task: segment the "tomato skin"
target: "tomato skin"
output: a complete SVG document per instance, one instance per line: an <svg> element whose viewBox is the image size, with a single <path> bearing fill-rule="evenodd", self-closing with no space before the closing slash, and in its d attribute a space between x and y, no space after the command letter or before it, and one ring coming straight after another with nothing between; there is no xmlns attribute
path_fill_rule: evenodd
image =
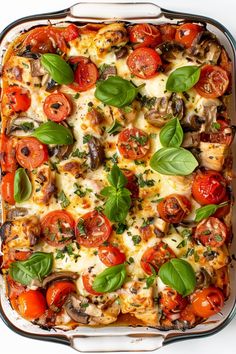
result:
<svg viewBox="0 0 236 354"><path fill-rule="evenodd" d="M5 134L1 134L0 141L0 159L2 172L14 172L17 168L17 163L15 155L16 139L12 137L8 138Z"/></svg>
<svg viewBox="0 0 236 354"><path fill-rule="evenodd" d="M64 210L55 210L44 215L41 221L42 230L42 234L45 240L49 245L59 247L63 247L68 244L71 243L74 236L74 228L75 222L71 214Z"/></svg>
<svg viewBox="0 0 236 354"><path fill-rule="evenodd" d="M221 119L217 119L217 123L221 126L220 127L217 131L210 132L208 133L202 132L200 136L201 136L201 141L206 142L216 143L225 144L228 146L229 146L232 144L234 136L234 132L232 128L225 120Z"/></svg>
<svg viewBox="0 0 236 354"><path fill-rule="evenodd" d="M127 64L131 73L142 79L149 79L159 74L158 70L160 67L162 63L161 59L159 55L154 49L146 47L141 47L143 48L138 48L133 51L128 57L127 60Z"/></svg>
<svg viewBox="0 0 236 354"><path fill-rule="evenodd" d="M175 290L170 288L165 288L161 293L160 301L160 305L162 310L167 316L173 314L179 313L180 312L186 307L188 303L187 299L183 297Z"/></svg>
<svg viewBox="0 0 236 354"><path fill-rule="evenodd" d="M214 217L210 217L207 219L205 219L200 222L197 226L196 231L195 229L194 239L199 240L204 246L217 247L221 247L225 242L227 238L228 233L226 225L221 221L218 219Z"/></svg>
<svg viewBox="0 0 236 354"><path fill-rule="evenodd" d="M167 222L170 223L178 223L180 222L190 213L191 209L191 204L189 200L189 199L182 195L176 194L172 194L168 196L167 196L162 200L158 203L158 207L157 208L161 218Z"/></svg>
<svg viewBox="0 0 236 354"><path fill-rule="evenodd" d="M147 249L142 256L141 261L141 266L145 273L149 275L153 274L152 273L152 270L150 266L150 263L154 268L155 269L157 273L161 265L165 263L171 259L176 257L173 251L168 246L168 245L163 242L160 242L160 243L156 245L153 247Z"/></svg>
<svg viewBox="0 0 236 354"><path fill-rule="evenodd" d="M62 307L65 302L68 295L72 292L76 292L76 287L74 283L70 281L57 281L51 284L48 288L46 294L46 299L47 305L53 309L55 308L57 309Z"/></svg>
<svg viewBox="0 0 236 354"><path fill-rule="evenodd" d="M7 269L9 268L11 263L15 261L23 261L29 258L32 253L31 251L22 251L14 249L9 249L9 251L8 253L4 253L3 257L3 261L2 268Z"/></svg>
<svg viewBox="0 0 236 354"><path fill-rule="evenodd" d="M120 153L124 158L133 160L142 158L146 155L150 148L150 144L149 139L146 133L143 131L137 128L129 128L125 129L119 134L118 139L118 149Z"/></svg>
<svg viewBox="0 0 236 354"><path fill-rule="evenodd" d="M176 30L176 26L168 24L162 24L164 25L160 25L159 27L161 34L162 38L162 42L169 41L173 41L175 38Z"/></svg>
<svg viewBox="0 0 236 354"><path fill-rule="evenodd" d="M98 254L99 258L103 264L104 263L107 267L109 267L121 264L125 262L126 258L125 254L119 250L120 249L111 245L107 245L109 246L100 246L98 250Z"/></svg>
<svg viewBox="0 0 236 354"><path fill-rule="evenodd" d="M192 46L194 40L199 33L203 31L203 27L199 25L191 23L186 23L184 24L179 26L176 31L175 38L176 41L182 44L187 48L191 47L191 44Z"/></svg>
<svg viewBox="0 0 236 354"><path fill-rule="evenodd" d="M4 176L2 177L1 192L2 197L4 201L11 205L13 205L15 204L14 195L14 182L15 172L11 172L13 173L8 173Z"/></svg>
<svg viewBox="0 0 236 354"><path fill-rule="evenodd" d="M48 118L49 119L55 122L60 122L66 119L71 113L72 107L71 103L67 97L62 93L53 93L46 97L43 107L44 112Z"/></svg>
<svg viewBox="0 0 236 354"><path fill-rule="evenodd" d="M79 28L75 25L74 24L70 24L69 26L65 28L63 33L64 37L67 42L71 41L77 38L78 38L80 32Z"/></svg>
<svg viewBox="0 0 236 354"><path fill-rule="evenodd" d="M22 317L28 320L34 320L38 318L44 314L46 310L46 301L43 295L40 291L36 290L29 290L24 292L23 292L19 295L18 300L18 310Z"/></svg>
<svg viewBox="0 0 236 354"><path fill-rule="evenodd" d="M148 24L139 24L132 26L129 31L129 38L130 42L134 44L135 48L144 47L154 47L161 43L161 34L159 30L156 26Z"/></svg>
<svg viewBox="0 0 236 354"><path fill-rule="evenodd" d="M222 308L224 303L224 298L223 294L221 290L217 288L212 286L213 287L206 288L201 290L197 290L191 297L191 301L193 312L198 316L204 318L208 318L213 315L221 311Z"/></svg>
<svg viewBox="0 0 236 354"><path fill-rule="evenodd" d="M87 248L96 247L100 246L104 242L108 239L112 231L112 227L110 222L107 217L98 211L94 210L83 215L77 222L75 230L77 241L79 244ZM96 233L101 233L98 237ZM81 229L80 225L82 225L82 233Z"/></svg>
<svg viewBox="0 0 236 354"><path fill-rule="evenodd" d="M19 164L23 167L29 170L36 168L41 165L46 161L48 160L48 153L47 146L41 143L40 141L33 137L27 137L19 140L16 147L16 158Z"/></svg>
<svg viewBox="0 0 236 354"><path fill-rule="evenodd" d="M199 80L194 87L199 95L200 95L205 98L216 98L222 96L225 92L226 91L229 84L229 79L226 71L220 67L218 66L209 65L205 65L201 70L200 78Z"/></svg>
<svg viewBox="0 0 236 354"><path fill-rule="evenodd" d="M185 321L187 321L189 324L191 328L195 323L196 321L196 316L194 312L193 311L192 305L190 304L189 304L181 311L180 316L180 320Z"/></svg>
<svg viewBox="0 0 236 354"><path fill-rule="evenodd" d="M77 56L79 57L74 57L70 58L70 63L73 65L77 65L74 74L74 82L67 87L69 87L77 92L81 92L86 91L94 86L99 76L98 70L96 66L89 58L81 56Z"/></svg>
<svg viewBox="0 0 236 354"><path fill-rule="evenodd" d="M136 176L132 171L128 170L122 170L122 171L127 179L127 184L125 186L131 193L131 198L134 199L138 198L139 196L139 189L138 180Z"/></svg>
<svg viewBox="0 0 236 354"><path fill-rule="evenodd" d="M92 283L90 281L90 275L88 274L83 274L82 277L83 285L86 291L91 294L95 296L99 296L104 294L103 293L97 292L92 288Z"/></svg>
<svg viewBox="0 0 236 354"><path fill-rule="evenodd" d="M19 87L17 86L9 86L6 90L6 94L8 101L8 103L12 110L17 113L24 112L28 110L31 104L31 99L27 90Z"/></svg>
<svg viewBox="0 0 236 354"><path fill-rule="evenodd" d="M202 205L213 204L217 204L221 203L224 199L226 195L226 186L227 184L225 179L219 172L212 170L207 170L205 171L201 171L197 172L193 181L192 188L192 194L194 198L198 203Z"/></svg>

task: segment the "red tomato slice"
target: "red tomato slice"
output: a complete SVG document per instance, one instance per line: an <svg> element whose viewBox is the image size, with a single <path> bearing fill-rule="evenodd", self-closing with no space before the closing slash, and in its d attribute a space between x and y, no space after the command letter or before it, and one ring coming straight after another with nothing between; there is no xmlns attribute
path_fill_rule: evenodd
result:
<svg viewBox="0 0 236 354"><path fill-rule="evenodd" d="M139 189L138 180L134 173L132 171L128 170L122 170L122 171L127 179L127 183L125 187L126 188L131 192L131 198L133 199L137 199L139 196Z"/></svg>
<svg viewBox="0 0 236 354"><path fill-rule="evenodd" d="M93 278L88 274L83 274L82 277L83 285L86 291L91 294L97 296L103 295L103 293L96 292L92 287L92 283L93 283L92 279L89 278Z"/></svg>
<svg viewBox="0 0 236 354"><path fill-rule="evenodd" d="M120 133L118 137L118 149L120 153L124 158L134 160L143 158L146 155L150 148L150 144L148 136L145 132L137 128L127 128Z"/></svg>
<svg viewBox="0 0 236 354"><path fill-rule="evenodd" d="M69 25L69 26L65 28L63 33L64 37L67 42L71 41L77 38L78 38L79 34L80 34L80 30L76 25L72 24Z"/></svg>
<svg viewBox="0 0 236 354"><path fill-rule="evenodd" d="M199 95L206 98L216 98L222 96L225 92L229 84L229 79L226 71L220 67L218 66L209 65L205 65L201 70L200 78L196 85L194 87Z"/></svg>
<svg viewBox="0 0 236 354"><path fill-rule="evenodd" d="M157 208L161 218L167 222L170 223L178 223L182 221L191 211L191 204L189 200L189 199L184 196L177 194L171 194L160 201Z"/></svg>
<svg viewBox="0 0 236 354"><path fill-rule="evenodd" d="M190 23L186 23L182 25L181 25L177 28L175 36L175 40L184 45L188 48L192 45L194 40L198 34L204 30L205 29L201 26L196 24Z"/></svg>
<svg viewBox="0 0 236 354"><path fill-rule="evenodd" d="M170 288L166 288L161 292L160 297L160 305L162 310L167 316L173 314L179 313L180 312L186 307L188 303L187 299L183 297L175 290Z"/></svg>
<svg viewBox="0 0 236 354"><path fill-rule="evenodd" d="M81 217L77 222L76 229L76 234L77 242L81 245L88 248L101 246L100 245L108 239L112 231L112 228L110 222L107 217L98 211L94 210L94 211L89 212Z"/></svg>
<svg viewBox="0 0 236 354"><path fill-rule="evenodd" d="M223 294L221 290L215 287L211 287L200 290L197 290L191 297L192 308L194 313L198 316L204 318L208 318L213 315L221 311L222 308L224 303L224 298Z"/></svg>
<svg viewBox="0 0 236 354"><path fill-rule="evenodd" d="M189 304L181 311L180 316L180 320L188 322L188 323L190 327L194 326L194 325L196 321L196 316L194 312L193 311L192 305L190 304Z"/></svg>
<svg viewBox="0 0 236 354"><path fill-rule="evenodd" d="M41 292L37 290L29 290L24 292L23 292L19 295L18 300L18 308L20 315L24 318L28 320L35 320L42 316L46 310L46 303L45 298Z"/></svg>
<svg viewBox="0 0 236 354"><path fill-rule="evenodd" d="M209 217L208 219L205 219L200 222L197 227L195 231L194 238L195 240L199 240L204 246L217 247L219 247L223 245L227 237L228 233L226 225L221 221L217 218L213 217Z"/></svg>
<svg viewBox="0 0 236 354"><path fill-rule="evenodd" d="M66 119L71 113L72 107L71 103L67 97L62 93L53 93L46 97L43 107L44 112L48 118L49 119L55 122L60 122Z"/></svg>
<svg viewBox="0 0 236 354"><path fill-rule="evenodd" d="M224 199L226 195L226 187L227 183L225 179L219 172L211 170L205 171L199 171L195 176L192 186L192 194L194 198L198 203L202 205L213 204L217 204L221 203Z"/></svg>
<svg viewBox="0 0 236 354"><path fill-rule="evenodd" d="M95 85L99 75L98 70L96 66L89 58L81 56L77 57L73 57L69 60L72 65L76 65L76 67L74 75L74 82L68 86L72 89L78 92L82 91L80 92L86 91Z"/></svg>
<svg viewBox="0 0 236 354"><path fill-rule="evenodd" d="M61 246L63 247L68 244L71 243L74 237L74 229L75 223L73 218L70 213L64 210L56 210L51 212L50 212L43 217L41 221L42 230L42 234L46 242L51 245L56 247Z"/></svg>
<svg viewBox="0 0 236 354"><path fill-rule="evenodd" d="M13 205L15 204L14 195L14 182L15 172L11 172L13 173L8 173L4 176L2 177L1 192L3 200L11 205Z"/></svg>
<svg viewBox="0 0 236 354"><path fill-rule="evenodd" d="M218 118L216 124L219 125L219 128L212 128L212 132L207 133L203 132L201 134L201 141L206 142L216 143L223 144L230 146L233 140L234 136L234 132L232 128L227 121Z"/></svg>
<svg viewBox="0 0 236 354"><path fill-rule="evenodd" d="M5 134L1 134L0 143L0 159L2 172L14 172L17 168L17 163L15 155L15 149L17 141L15 138L11 137L12 138L7 138Z"/></svg>
<svg viewBox="0 0 236 354"><path fill-rule="evenodd" d="M17 113L24 112L28 110L31 104L31 98L29 97L29 93L27 89L21 88L17 86L10 86L6 89L6 93L5 91L8 101L8 103L12 110Z"/></svg>
<svg viewBox="0 0 236 354"><path fill-rule="evenodd" d="M64 280L66 281L57 281L51 284L48 288L46 293L46 297L47 305L53 309L57 310L61 308L65 302L68 295L72 292L76 292L76 287L74 283L69 281Z"/></svg>
<svg viewBox="0 0 236 354"><path fill-rule="evenodd" d="M144 253L141 259L141 266L144 271L151 276L152 272L152 268L150 266L154 267L155 271L158 272L159 268L165 263L171 259L176 257L174 253L168 245L163 242L160 242L160 243L153 247L147 249Z"/></svg>
<svg viewBox="0 0 236 354"><path fill-rule="evenodd" d="M142 79L149 79L159 74L158 70L162 63L159 55L154 49L145 47L143 48L138 48L136 49L128 56L127 60L127 64L131 73Z"/></svg>
<svg viewBox="0 0 236 354"><path fill-rule="evenodd" d="M98 252L99 259L108 267L109 267L124 263L126 259L126 257L124 253L119 250L120 249L111 245L107 245L109 246L100 246Z"/></svg>
<svg viewBox="0 0 236 354"><path fill-rule="evenodd" d="M47 146L41 143L40 141L33 137L27 137L19 140L17 145L16 148L16 157L19 164L23 167L30 170L36 168L48 160L48 155Z"/></svg>
<svg viewBox="0 0 236 354"><path fill-rule="evenodd" d="M38 27L30 31L24 41L24 45L25 47L29 46L30 51L32 52L44 54L45 53L55 53L59 47L62 52L66 53L67 51L67 47L63 34L64 30L62 28L58 28L50 26L41 26L43 27Z"/></svg>
<svg viewBox="0 0 236 354"><path fill-rule="evenodd" d="M161 34L157 26L152 25L148 24L138 24L129 28L129 38L131 43L135 44L135 48L142 47L154 47L161 43Z"/></svg>

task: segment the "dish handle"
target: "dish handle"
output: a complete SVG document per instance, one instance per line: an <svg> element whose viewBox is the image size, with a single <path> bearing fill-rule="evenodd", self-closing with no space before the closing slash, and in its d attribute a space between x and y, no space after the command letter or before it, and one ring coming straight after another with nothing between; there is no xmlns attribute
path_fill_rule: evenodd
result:
<svg viewBox="0 0 236 354"><path fill-rule="evenodd" d="M71 17L82 19L102 19L106 20L125 19L129 20L133 19L136 20L140 18L146 17L150 18L157 18L161 16L162 12L161 8L157 5L150 3L139 2L133 3L116 3L88 2L84 3L82 2L74 5L69 9Z"/></svg>

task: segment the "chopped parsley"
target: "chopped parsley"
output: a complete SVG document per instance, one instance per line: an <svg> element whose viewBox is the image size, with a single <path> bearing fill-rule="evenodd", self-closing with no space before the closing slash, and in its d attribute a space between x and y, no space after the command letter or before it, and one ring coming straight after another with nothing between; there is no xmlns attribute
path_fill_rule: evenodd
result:
<svg viewBox="0 0 236 354"><path fill-rule="evenodd" d="M80 234L80 236L86 236L86 231L84 223L84 220L81 218L80 218L77 225L77 228Z"/></svg>
<svg viewBox="0 0 236 354"><path fill-rule="evenodd" d="M88 134L86 134L83 138L83 144L85 144L89 142L92 138L92 135Z"/></svg>
<svg viewBox="0 0 236 354"><path fill-rule="evenodd" d="M129 229L128 228L127 224L122 223L118 223L118 225L116 229L116 234L123 234L125 230Z"/></svg>
<svg viewBox="0 0 236 354"><path fill-rule="evenodd" d="M63 190L58 194L58 198L61 202L61 205L63 209L69 206L70 202L70 201L65 194Z"/></svg>
<svg viewBox="0 0 236 354"><path fill-rule="evenodd" d="M73 151L71 155L72 157L85 158L87 155L86 151L81 151L77 148L75 151Z"/></svg>
<svg viewBox="0 0 236 354"><path fill-rule="evenodd" d="M133 234L132 239L134 245L138 245L141 241L141 239L140 235L134 235Z"/></svg>

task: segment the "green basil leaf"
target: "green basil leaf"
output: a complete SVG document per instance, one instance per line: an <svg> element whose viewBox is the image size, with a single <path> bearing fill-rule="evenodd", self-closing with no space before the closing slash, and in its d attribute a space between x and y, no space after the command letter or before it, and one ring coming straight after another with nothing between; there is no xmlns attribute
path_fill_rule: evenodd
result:
<svg viewBox="0 0 236 354"><path fill-rule="evenodd" d="M198 222L202 221L203 219L207 218L215 213L218 209L227 205L228 205L228 201L227 201L218 205L214 204L209 204L199 208L196 211L195 221Z"/></svg>
<svg viewBox="0 0 236 354"><path fill-rule="evenodd" d="M108 176L108 180L111 185L116 188L121 188L125 186L127 182L127 179L118 166L119 165L114 164L110 173Z"/></svg>
<svg viewBox="0 0 236 354"><path fill-rule="evenodd" d="M178 118L174 118L165 124L165 126L161 129L160 134L160 141L163 147L180 147L183 141L183 136L184 136L182 127L180 123Z"/></svg>
<svg viewBox="0 0 236 354"><path fill-rule="evenodd" d="M166 175L176 175L183 176L191 174L198 165L198 162L191 152L183 148L179 147L180 148L172 147L164 148L157 151L152 157L150 161L150 166L155 170L161 174Z"/></svg>
<svg viewBox="0 0 236 354"><path fill-rule="evenodd" d="M195 288L196 284L196 276L194 271L191 265L187 261L180 259L174 258L162 265L160 269L158 274L164 284L165 284L176 290L180 295L186 296L193 292Z"/></svg>
<svg viewBox="0 0 236 354"><path fill-rule="evenodd" d="M41 63L44 68L48 71L53 80L60 84L67 84L65 85L72 83L74 80L74 74L72 69L69 64L58 55L56 54L46 53L48 54L42 54L41 57Z"/></svg>
<svg viewBox="0 0 236 354"><path fill-rule="evenodd" d="M110 190L110 194L107 199L105 203L105 206L104 213L108 218L108 219L112 221L121 223L125 222L127 215L131 205L130 191L129 190L125 188L121 188L117 190L113 187L109 187L114 189Z"/></svg>
<svg viewBox="0 0 236 354"><path fill-rule="evenodd" d="M129 81L122 78L118 76L111 76L104 81L97 82L97 87L95 91L95 97L99 100L108 105L114 106L120 108L124 107L132 103L136 96L140 87L136 87Z"/></svg>
<svg viewBox="0 0 236 354"><path fill-rule="evenodd" d="M14 200L18 203L20 203L24 201L29 199L31 195L32 191L32 185L30 180L24 168L18 168L15 174L14 181Z"/></svg>
<svg viewBox="0 0 236 354"><path fill-rule="evenodd" d="M103 293L115 291L120 288L123 284L126 278L126 269L124 264L121 264L107 268L101 273L96 276L92 285L92 287L95 291Z"/></svg>
<svg viewBox="0 0 236 354"><path fill-rule="evenodd" d="M115 120L111 126L111 128L110 126L107 130L107 133L111 134L109 135L114 135L118 134L121 130L123 126L116 120Z"/></svg>
<svg viewBox="0 0 236 354"><path fill-rule="evenodd" d="M47 122L42 124L36 129L35 130L32 135L45 144L46 144L69 145L73 143L73 136L70 130L67 128L54 122L50 121Z"/></svg>
<svg viewBox="0 0 236 354"><path fill-rule="evenodd" d="M194 66L184 66L177 69L172 72L168 78L166 85L166 89L169 91L174 92L183 92L188 90L192 88L198 81L200 77L201 69L199 66L192 65Z"/></svg>
<svg viewBox="0 0 236 354"><path fill-rule="evenodd" d="M53 261L53 253L36 252L30 256L28 260L22 261L17 261L11 263L9 271L12 278L16 281L24 285L29 285L32 281L36 279L40 281L52 271Z"/></svg>

